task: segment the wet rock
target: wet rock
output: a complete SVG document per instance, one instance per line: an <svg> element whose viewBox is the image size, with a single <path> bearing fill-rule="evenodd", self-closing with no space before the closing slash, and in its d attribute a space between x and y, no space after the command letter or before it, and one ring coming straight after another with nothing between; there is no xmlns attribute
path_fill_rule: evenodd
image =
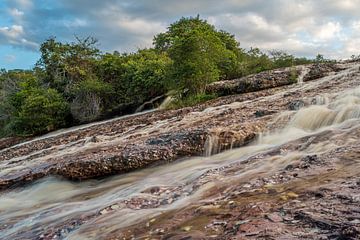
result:
<svg viewBox="0 0 360 240"><path fill-rule="evenodd" d="M99 141L99 139L95 136L91 136L93 137L90 137L85 140L85 144L91 143L95 143Z"/></svg>
<svg viewBox="0 0 360 240"><path fill-rule="evenodd" d="M320 78L324 77L328 75L333 72L337 72L341 70L341 68L338 64L332 63L318 63L310 66L310 70L306 76L304 76L304 82Z"/></svg>
<svg viewBox="0 0 360 240"><path fill-rule="evenodd" d="M10 137L6 138L0 138L0 150L7 148L20 143L23 142L24 142L31 139L32 138L18 137Z"/></svg>
<svg viewBox="0 0 360 240"><path fill-rule="evenodd" d="M306 213L302 211L299 211L295 213L294 219L299 220L311 226L316 227L323 230L335 230L339 228L339 226L335 223L333 223L324 219L319 218L321 217L314 216L308 213Z"/></svg>
<svg viewBox="0 0 360 240"><path fill-rule="evenodd" d="M293 69L287 68L282 69L267 71L261 73L248 76L238 79L221 81L211 84L206 87L206 92L210 94L216 93L217 95L222 96L245 93L282 86L292 84L297 81L291 78L292 70ZM300 72L300 68L296 68L297 74L301 73Z"/></svg>
<svg viewBox="0 0 360 240"><path fill-rule="evenodd" d="M192 228L192 226L185 226L180 229L186 232L189 232Z"/></svg>
<svg viewBox="0 0 360 240"><path fill-rule="evenodd" d="M274 111L264 110L257 110L254 114L257 118L264 117L262 116L270 115L275 113Z"/></svg>
<svg viewBox="0 0 360 240"><path fill-rule="evenodd" d="M210 133L216 133L219 138L219 151L225 150L245 145L255 139L258 133L265 129L267 124L275 118L274 114L288 109L287 103L294 101L298 101L300 96L311 98L325 92L336 91L359 85L350 74L340 78L335 75L333 79L306 90L298 89L293 86L286 86L288 80L289 68L250 76L245 79L217 83L211 86L220 88L231 85L230 93L236 93L250 90L255 92L219 98L197 106L171 111L161 111L135 116L131 116L57 134L44 138L25 143L20 146L4 149L0 155L1 170L0 177L0 188L4 189L14 186L20 186L50 175L57 175L73 180L82 180L103 177L133 171L142 168L172 161L185 157L197 155L203 155L206 141ZM321 161L309 159L303 161L302 167L308 169L314 165L321 165ZM286 181L287 176L279 177L273 181ZM90 138L91 144L84 144ZM74 148L77 151L67 151ZM284 83L284 87L277 87ZM101 141L97 139L101 134Z"/></svg>
<svg viewBox="0 0 360 240"><path fill-rule="evenodd" d="M360 234L359 229L353 226L344 226L340 231L339 238L337 239L344 240L353 240L358 239L360 238Z"/></svg>
<svg viewBox="0 0 360 240"><path fill-rule="evenodd" d="M305 102L301 100L297 100L290 102L288 106L289 110L296 111L305 106Z"/></svg>
<svg viewBox="0 0 360 240"><path fill-rule="evenodd" d="M275 213L273 213L265 215L265 218L271 221L276 223L284 221L283 220L283 219L279 214Z"/></svg>

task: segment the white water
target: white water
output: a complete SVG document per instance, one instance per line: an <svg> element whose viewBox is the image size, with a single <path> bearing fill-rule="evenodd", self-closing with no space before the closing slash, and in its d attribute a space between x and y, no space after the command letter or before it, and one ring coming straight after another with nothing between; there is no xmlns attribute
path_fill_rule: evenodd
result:
<svg viewBox="0 0 360 240"><path fill-rule="evenodd" d="M310 68L311 67L307 66L303 65L305 66L301 66L300 71L301 71L300 75L299 75L297 80L298 84L301 84L305 81L303 81L305 76L310 72Z"/></svg>
<svg viewBox="0 0 360 240"><path fill-rule="evenodd" d="M262 135L251 145L214 155L217 141L215 133L209 141L208 157L194 157L162 166L113 177L102 180L95 180L78 183L74 183L52 177L44 179L24 188L20 188L0 195L0 230L0 239L25 239L32 234L39 234L64 222L83 214L96 213L106 207L133 197L151 198L151 195L142 192L150 187L156 186L169 187L181 187L188 193L192 192L193 183L209 170L245 160L249 157L296 139L331 129L339 129L349 127L359 127L360 108L360 88L334 95L317 96L316 105L301 109L292 116L287 126L282 130ZM211 182L189 196L183 195L178 201L160 208L136 210L125 208L95 218L75 229L71 233L63 235L70 239L102 239L105 235L113 230L155 217L163 212L182 207L197 201L203 192L212 186ZM274 171L283 167L305 154L310 154L327 151L335 146L333 142L324 142L301 152L292 152L279 155L259 164L251 166L236 174L235 178L244 178ZM302 88L309 88L303 84Z"/></svg>
<svg viewBox="0 0 360 240"><path fill-rule="evenodd" d="M0 239L23 239L27 232L41 232L45 229L50 228L68 219L87 213L95 213L105 207L132 197L149 197L151 196L142 192L150 187L157 186L169 187L181 186L191 192L193 182L208 170L243 160L250 156L293 140L318 132L339 127L343 123L352 119L360 118L360 87L334 97L328 105L317 105L299 110L293 117L285 129L261 137L251 145L208 157L195 157L158 167L143 170L102 180L97 180L75 183L51 177L40 181L30 186L2 194L0 200L0 223L5 224L15 224L9 229L1 231ZM156 216L162 212L181 207L195 201L211 184L203 187L195 195L185 196L174 203L160 208L144 210L134 210L123 208L113 214L101 216L84 224L79 228L67 235L68 239L101 239L101 235L114 229ZM242 173L237 177L269 171L282 167L290 161L309 152L294 152L275 158L270 162L259 165ZM330 143L311 148L317 151L324 151L334 146ZM355 124L359 124L358 120Z"/></svg>

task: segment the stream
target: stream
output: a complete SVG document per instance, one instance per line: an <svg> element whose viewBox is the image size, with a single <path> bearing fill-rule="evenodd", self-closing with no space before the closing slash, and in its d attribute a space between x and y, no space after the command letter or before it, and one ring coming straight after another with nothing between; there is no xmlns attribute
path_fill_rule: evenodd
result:
<svg viewBox="0 0 360 240"><path fill-rule="evenodd" d="M3 192L0 196L0 239L42 239L46 237L42 233L51 229L55 229L65 223L81 216L88 220L65 229L59 235L59 239L100 239L114 230L131 225L143 220L152 218L159 214L186 206L199 200L204 192L214 184L210 182L202 185L195 190L194 184L203 175L210 170L242 161L252 156L289 142L314 134L331 130L338 131L345 129L360 127L360 88L359 88L325 97L319 96L318 101L313 105L291 113L285 113L278 118L286 116L291 118L283 129L266 133L260 134L257 140L244 147L234 149L218 154L201 157L191 157L161 166L149 168L130 173L98 180L93 180L81 182L74 182L54 177L48 177L27 186ZM325 141L308 148L304 151L296 151L283 155L276 156L273 161L267 162L252 166L230 178L240 178L250 174L260 174L274 172L290 163L299 156L324 152L335 147L336 143ZM155 187L165 189L165 196L174 192L178 195L165 203L153 208L139 209L127 207L126 202L133 198L148 199L154 198L147 190ZM107 214L103 210L105 206L112 206L113 214ZM216 139L209 140L208 148L216 148ZM212 149L205 150L211 153Z"/></svg>

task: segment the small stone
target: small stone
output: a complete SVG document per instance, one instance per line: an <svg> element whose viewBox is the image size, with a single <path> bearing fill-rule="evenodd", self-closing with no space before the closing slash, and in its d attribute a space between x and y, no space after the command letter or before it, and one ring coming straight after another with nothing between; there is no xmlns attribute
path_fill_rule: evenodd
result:
<svg viewBox="0 0 360 240"><path fill-rule="evenodd" d="M287 197L292 198L298 198L299 196L299 195L293 192L289 192L285 195L287 195Z"/></svg>
<svg viewBox="0 0 360 240"><path fill-rule="evenodd" d="M274 189L270 188L269 190L268 188L268 194L276 194L277 193L276 189Z"/></svg>
<svg viewBox="0 0 360 240"><path fill-rule="evenodd" d="M116 210L120 208L119 205L115 204L111 206L112 211L113 210Z"/></svg>
<svg viewBox="0 0 360 240"><path fill-rule="evenodd" d="M283 196L280 196L280 199L284 201L287 201L288 199L289 198L285 195L281 195Z"/></svg>
<svg viewBox="0 0 360 240"><path fill-rule="evenodd" d="M225 221L215 221L214 220L213 225L219 225L224 226L228 223Z"/></svg>
<svg viewBox="0 0 360 240"><path fill-rule="evenodd" d="M181 228L182 231L189 232L192 228L192 226L185 226Z"/></svg>
<svg viewBox="0 0 360 240"><path fill-rule="evenodd" d="M291 164L290 164L286 166L285 169L287 171L293 170L294 168L295 167Z"/></svg>
<svg viewBox="0 0 360 240"><path fill-rule="evenodd" d="M251 220L244 220L242 221L238 221L234 224L238 226L239 225L241 225L249 222Z"/></svg>
<svg viewBox="0 0 360 240"><path fill-rule="evenodd" d="M279 222L283 221L283 219L279 214L275 213L273 213L265 215L266 218L271 221L276 223Z"/></svg>
<svg viewBox="0 0 360 240"><path fill-rule="evenodd" d="M108 213L108 210L104 209L99 212L101 213L99 214L104 215Z"/></svg>
<svg viewBox="0 0 360 240"><path fill-rule="evenodd" d="M275 186L272 184L267 184L263 186L265 187L264 188L270 189L268 188L273 188Z"/></svg>

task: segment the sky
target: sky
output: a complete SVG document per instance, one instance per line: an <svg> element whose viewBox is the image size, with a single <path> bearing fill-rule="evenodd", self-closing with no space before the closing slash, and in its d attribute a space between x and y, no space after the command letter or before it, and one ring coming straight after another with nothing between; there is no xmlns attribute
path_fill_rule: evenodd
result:
<svg viewBox="0 0 360 240"><path fill-rule="evenodd" d="M218 28L225 30L235 35L242 48L258 47L264 51L277 50L284 50L297 56L313 57L319 53L328 58L344 59L354 55L360 55L360 0L206 0L34 0L0 0L0 68L12 69L17 68L30 69L40 57L38 49L41 43L50 37L56 37L58 41L70 42L75 40L74 35L81 37L92 36L99 40L99 48L105 52L111 52L115 50L122 52L128 52L135 51L139 48L151 47L153 36L158 33L166 31L167 26L180 18L199 15Z"/></svg>

